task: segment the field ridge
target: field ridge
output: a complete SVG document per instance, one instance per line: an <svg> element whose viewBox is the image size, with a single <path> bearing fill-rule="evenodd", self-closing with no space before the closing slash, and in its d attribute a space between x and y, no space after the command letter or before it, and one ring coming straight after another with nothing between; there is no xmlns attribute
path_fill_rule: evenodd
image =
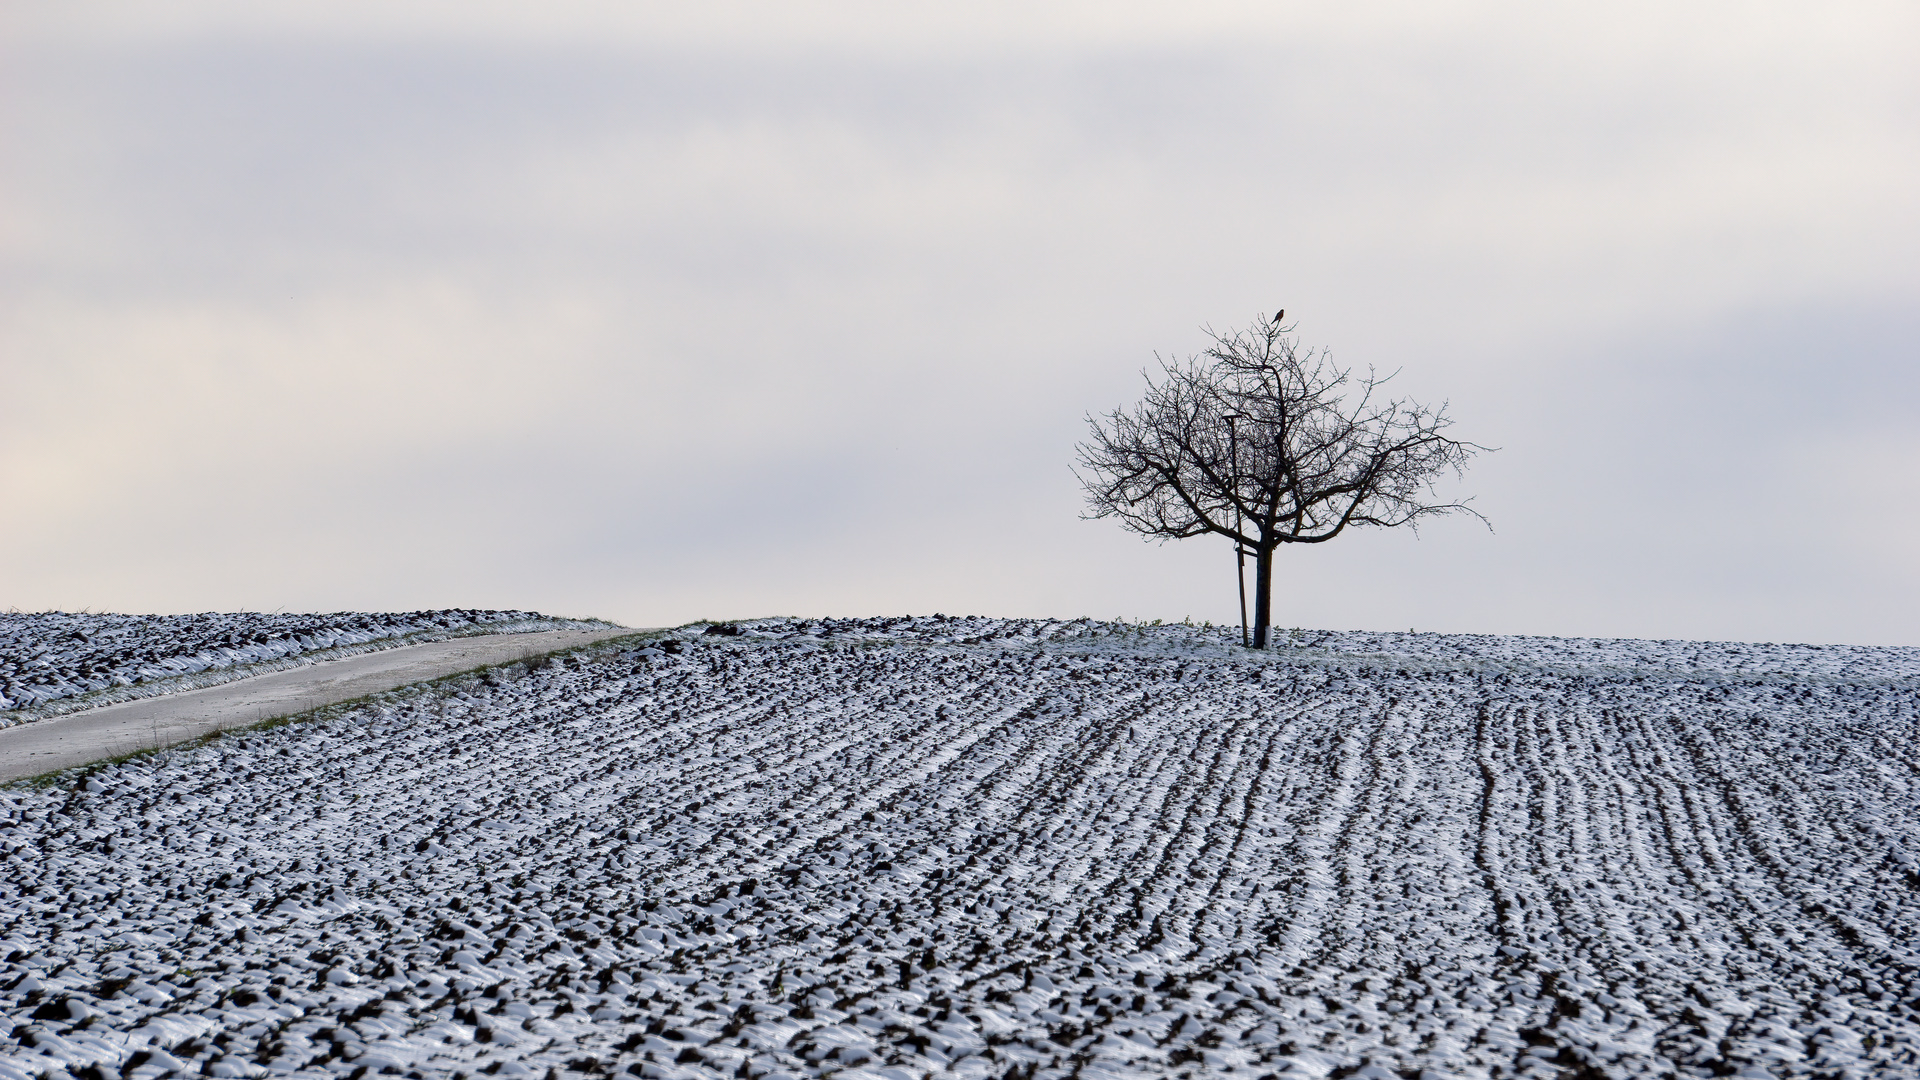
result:
<svg viewBox="0 0 1920 1080"><path fill-rule="evenodd" d="M0 1042L0 1077L110 1069L143 1080L176 1068L213 1075L582 1074L706 1077L1103 1076L1889 1076L1919 1069L1920 763L1904 652L1843 651L1805 677L1754 670L1665 679L1475 667L1472 642L1433 642L1454 667L1244 654L1181 628L944 618L864 621L778 620L701 627L385 696L344 714L103 769L68 789L0 792L0 940L14 1036ZM1674 673L1699 646L1629 643ZM1507 644L1508 660L1563 663L1565 649Z"/></svg>

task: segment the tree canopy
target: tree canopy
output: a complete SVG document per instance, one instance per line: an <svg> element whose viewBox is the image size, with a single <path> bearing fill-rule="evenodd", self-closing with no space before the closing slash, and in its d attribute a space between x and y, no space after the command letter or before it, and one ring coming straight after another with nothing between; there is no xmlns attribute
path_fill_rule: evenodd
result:
<svg viewBox="0 0 1920 1080"><path fill-rule="evenodd" d="M1434 484L1444 474L1459 475L1480 445L1450 438L1446 402L1435 408L1380 394L1389 376L1357 375L1333 364L1324 350L1300 350L1277 314L1227 335L1207 331L1213 346L1182 362L1162 362L1158 378L1148 373L1146 394L1136 406L1088 418L1090 438L1077 449L1091 518L1117 518L1124 527L1149 537L1172 540L1215 532L1257 559L1253 645L1265 648L1270 620L1272 554L1283 543L1322 543L1355 526L1396 527L1455 512L1479 516L1465 501L1443 501Z"/></svg>

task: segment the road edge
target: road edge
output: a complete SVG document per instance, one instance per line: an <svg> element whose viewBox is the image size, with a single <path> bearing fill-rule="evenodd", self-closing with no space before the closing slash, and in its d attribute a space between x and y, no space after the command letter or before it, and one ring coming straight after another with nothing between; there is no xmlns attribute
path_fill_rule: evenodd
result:
<svg viewBox="0 0 1920 1080"><path fill-rule="evenodd" d="M414 696L453 681L478 676L488 671L530 666L560 656L615 647L634 638L654 639L677 632L680 628L638 628L610 627L618 632L595 640L536 652L509 660L482 664L293 712L250 720L196 734L170 743L141 748L35 774L0 781L0 790L18 786L40 789L56 787L68 781L79 782L103 768L177 750L192 749L223 737L328 719L390 696ZM467 641L475 637L515 638L525 634L465 635ZM325 666L323 661L301 667ZM71 713L53 720L84 714ZM414 645L435 644L439 642L418 642ZM257 672L263 676L282 672ZM243 679L217 685L228 686Z"/></svg>

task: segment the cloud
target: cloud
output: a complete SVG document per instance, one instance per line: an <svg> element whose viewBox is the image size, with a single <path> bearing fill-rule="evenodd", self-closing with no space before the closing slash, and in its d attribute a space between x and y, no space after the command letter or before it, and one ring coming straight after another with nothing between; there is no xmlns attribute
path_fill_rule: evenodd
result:
<svg viewBox="0 0 1920 1080"><path fill-rule="evenodd" d="M655 623L720 613L930 610L1230 618L1225 549L1199 541L1162 549L1082 521L1068 464L1083 414L1132 399L1153 353L1197 350L1201 322L1227 326L1283 304L1344 362L1398 369L1405 393L1454 400L1463 435L1506 447L1468 477L1499 533L1459 526L1338 543L1289 563L1289 623L1681 636L1912 640L1886 595L1917 598L1868 537L1901 525L1891 504L1855 509L1856 525L1782 547L1749 540L1776 499L1768 481L1870 429L1875 441L1847 483L1891 490L1908 460L1919 174L1904 7L1628 6L1586 16L1512 6L714 6L206 5L10 9L0 153L0 496L12 517L0 558L35 570L0 601L130 608L527 605Z"/></svg>

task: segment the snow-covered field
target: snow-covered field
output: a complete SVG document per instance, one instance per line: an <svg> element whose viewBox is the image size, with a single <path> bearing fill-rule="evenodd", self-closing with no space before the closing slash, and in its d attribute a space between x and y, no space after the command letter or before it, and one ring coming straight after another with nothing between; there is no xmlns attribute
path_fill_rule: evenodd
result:
<svg viewBox="0 0 1920 1080"><path fill-rule="evenodd" d="M52 788L0 790L0 979L12 1037L0 1040L0 1078L311 1075L976 1076L1920 1076L1920 746L1920 652L1396 635L1309 635L1268 657L1239 654L1219 630L935 619L756 624L739 636L683 634L442 685L297 724L114 766Z"/></svg>
<svg viewBox="0 0 1920 1080"><path fill-rule="evenodd" d="M608 624L554 618L527 611L440 610L390 614L354 613L310 614L209 613L167 616L0 612L0 726L114 701L205 686L234 678L358 652L467 634L524 632Z"/></svg>

